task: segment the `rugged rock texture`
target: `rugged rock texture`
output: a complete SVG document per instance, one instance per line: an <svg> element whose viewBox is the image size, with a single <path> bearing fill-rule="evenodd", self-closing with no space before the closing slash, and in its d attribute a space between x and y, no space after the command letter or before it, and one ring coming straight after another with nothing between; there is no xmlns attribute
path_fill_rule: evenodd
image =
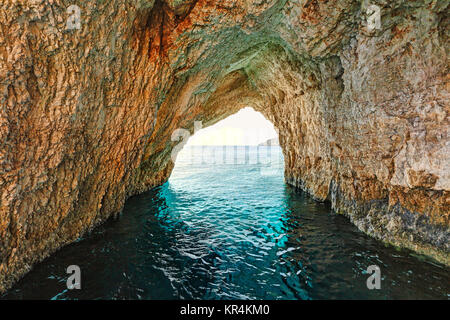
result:
<svg viewBox="0 0 450 320"><path fill-rule="evenodd" d="M449 129L449 16L448 1L373 0L381 9L381 28L373 30L367 25L367 3L349 0L108 0L85 1L49 0L4 0L0 5L0 229L0 291L7 289L37 262L121 210L126 198L167 181L173 166L169 156L176 143L170 140L175 128L192 128L196 119L210 125L248 105L261 112L279 129L286 164L285 181L306 190L319 200L329 199L336 210L345 214L362 230L380 239L430 255L449 265L450 150ZM81 7L81 29L66 30L67 9L72 3Z"/></svg>

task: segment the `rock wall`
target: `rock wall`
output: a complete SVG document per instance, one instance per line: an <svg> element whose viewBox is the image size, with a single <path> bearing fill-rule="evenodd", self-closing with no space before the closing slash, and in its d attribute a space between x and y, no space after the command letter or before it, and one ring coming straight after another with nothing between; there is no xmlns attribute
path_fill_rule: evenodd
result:
<svg viewBox="0 0 450 320"><path fill-rule="evenodd" d="M286 164L286 181L307 191L319 200L330 200L335 210L348 216L362 231L391 243L416 250L449 265L450 160L449 119L449 2L439 0L407 1L297 0L98 0L94 1L32 0L5 0L0 5L0 213L0 292L6 290L35 264L121 210L126 198L167 181L173 166L170 155L177 142L171 142L171 134L179 127L193 131L194 121L212 124L248 105L261 112L278 127ZM80 28L73 28L73 11L66 11L71 4L80 7ZM380 8L380 25L373 29L373 12L367 10L372 3Z"/></svg>

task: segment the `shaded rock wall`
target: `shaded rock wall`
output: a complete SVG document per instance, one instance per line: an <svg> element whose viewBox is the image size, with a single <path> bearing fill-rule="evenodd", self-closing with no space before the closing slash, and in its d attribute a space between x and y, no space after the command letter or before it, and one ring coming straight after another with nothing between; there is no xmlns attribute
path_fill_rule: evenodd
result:
<svg viewBox="0 0 450 320"><path fill-rule="evenodd" d="M275 0L139 0L81 1L7 0L0 4L0 103L0 292L8 288L37 262L120 211L126 198L167 181L173 166L169 155L176 143L171 141L171 134L179 127L193 131L194 121L212 124L248 105L261 112L278 127L286 164L286 181L307 191L319 200L331 200L334 209L348 216L362 230L380 239L430 255L442 262L449 264L449 120L448 1L371 1L381 8L381 28L373 30L367 25L367 3L363 1ZM67 6L77 4L81 10L81 29L67 30Z"/></svg>

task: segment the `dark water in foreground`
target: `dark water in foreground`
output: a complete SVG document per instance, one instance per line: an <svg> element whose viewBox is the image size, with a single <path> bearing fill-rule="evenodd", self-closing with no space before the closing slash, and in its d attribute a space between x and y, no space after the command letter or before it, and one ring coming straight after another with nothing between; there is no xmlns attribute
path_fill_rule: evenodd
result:
<svg viewBox="0 0 450 320"><path fill-rule="evenodd" d="M78 242L64 248L37 266L2 298L9 299L199 299L412 299L432 298L448 299L450 292L449 268L435 264L406 250L400 251L368 237L360 232L345 218L332 213L329 205L313 201L306 195L284 184L280 148L271 147L272 165L245 164L245 157L252 163L257 149L252 147L246 156L243 148L238 149L237 164L211 164L210 148L203 149L203 160L207 162L202 164L200 148L186 150L179 156L176 167L168 183L151 191L128 200L122 214L118 219L109 221ZM82 290L66 290L66 268L70 265L79 265L82 272ZM381 269L381 290L368 290L365 282L369 275L365 271L369 265L378 265ZM268 159L264 147L259 159ZM217 149L214 158L221 159L222 155Z"/></svg>

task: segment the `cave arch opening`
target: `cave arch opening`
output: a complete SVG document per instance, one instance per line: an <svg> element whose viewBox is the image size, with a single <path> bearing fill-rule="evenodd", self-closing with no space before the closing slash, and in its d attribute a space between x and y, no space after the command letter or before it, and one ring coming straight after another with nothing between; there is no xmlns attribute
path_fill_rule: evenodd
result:
<svg viewBox="0 0 450 320"><path fill-rule="evenodd" d="M282 175L284 171L284 157L279 142L278 129L261 113L250 107L244 107L237 112L225 118L210 126L204 127L202 121L195 121L194 131L192 135L186 130L175 132L171 139L184 138L172 151L172 159L174 166L169 179L186 173L182 171L195 170L199 172L203 166L203 170L217 170L220 166L229 168L238 167L233 169L240 170L246 166L253 169L258 169L261 175Z"/></svg>

